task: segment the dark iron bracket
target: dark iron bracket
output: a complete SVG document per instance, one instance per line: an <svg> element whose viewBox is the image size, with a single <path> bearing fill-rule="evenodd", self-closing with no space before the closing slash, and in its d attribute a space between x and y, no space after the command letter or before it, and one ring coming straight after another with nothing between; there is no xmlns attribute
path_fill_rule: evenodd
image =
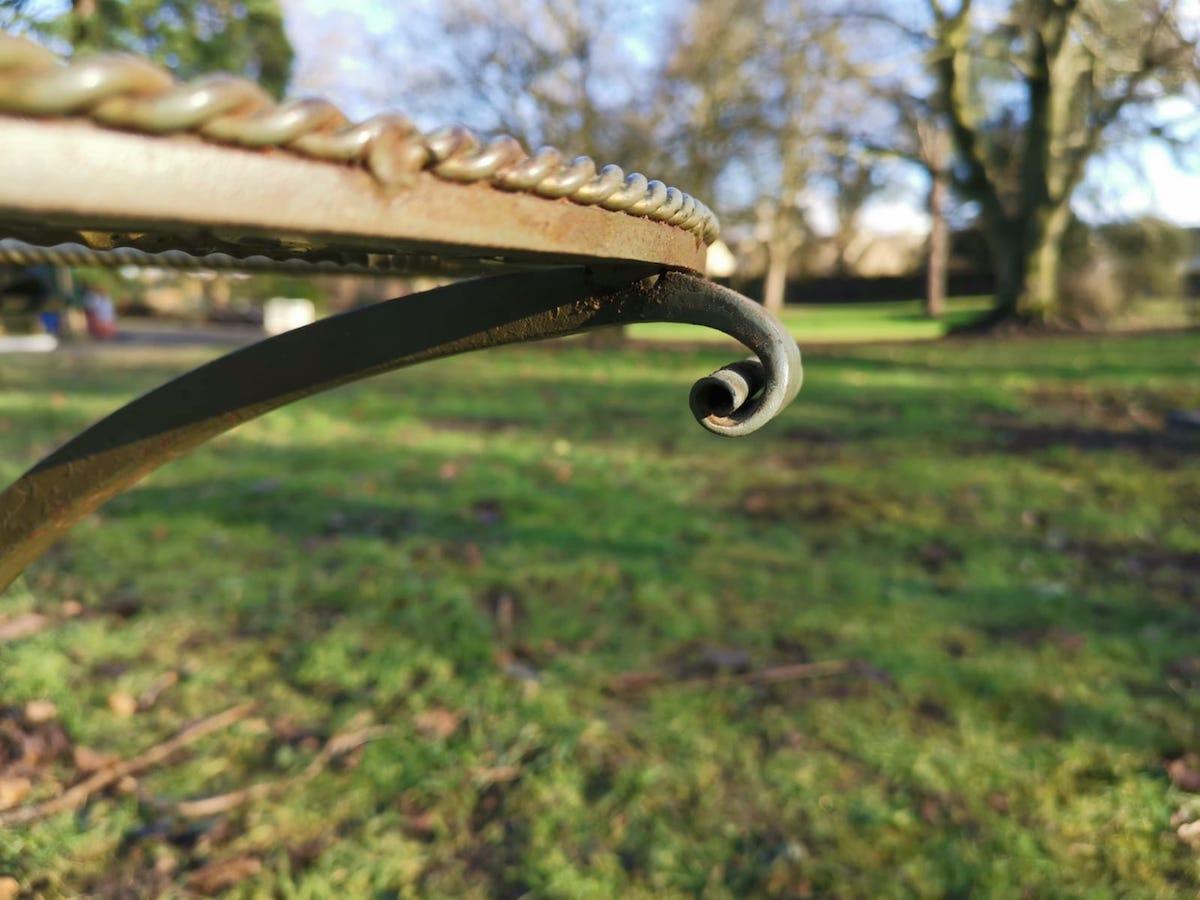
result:
<svg viewBox="0 0 1200 900"><path fill-rule="evenodd" d="M0 591L79 520L162 465L242 423L281 406L346 383L421 362L494 346L559 337L601 327L640 322L673 322L703 325L725 332L747 346L757 357L733 364L695 383L690 398L691 409L704 428L721 435L743 435L762 427L796 396L802 377L799 349L781 324L762 307L725 288L690 275L642 265L596 270L575 267L516 273L468 281L341 314L236 351L197 368L127 404L47 456L0 495Z"/></svg>

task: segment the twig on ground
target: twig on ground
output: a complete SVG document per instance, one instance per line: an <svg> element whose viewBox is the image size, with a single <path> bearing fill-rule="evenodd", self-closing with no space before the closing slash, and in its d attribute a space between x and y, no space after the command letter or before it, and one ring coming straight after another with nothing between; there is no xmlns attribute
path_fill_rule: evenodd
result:
<svg viewBox="0 0 1200 900"><path fill-rule="evenodd" d="M23 824L81 806L94 794L123 779L163 762L178 750L208 735L229 727L253 712L255 704L250 702L235 706L191 724L172 737L127 760L121 761L98 771L61 794L42 803L10 810L0 814L0 826Z"/></svg>
<svg viewBox="0 0 1200 900"><path fill-rule="evenodd" d="M744 683L764 684L833 676L847 674L863 674L864 666L858 660L826 660L817 662L788 664L770 667L757 671L732 676L732 680Z"/></svg>
<svg viewBox="0 0 1200 900"><path fill-rule="evenodd" d="M69 600L60 605L56 613L27 612L10 616L0 616L0 643L5 643L29 637L80 615L86 610L77 601Z"/></svg>
<svg viewBox="0 0 1200 900"><path fill-rule="evenodd" d="M392 730L387 726L372 726L332 736L301 773L296 776L261 782L227 793L189 801L182 801L174 805L173 811L184 818L204 818L223 813L249 802L263 799L280 790L308 782L319 774L336 758L352 751Z"/></svg>
<svg viewBox="0 0 1200 900"><path fill-rule="evenodd" d="M49 627L55 622L49 616L34 612L29 612L10 617L0 618L0 643L5 643L33 635Z"/></svg>
<svg viewBox="0 0 1200 900"><path fill-rule="evenodd" d="M780 665L748 672L719 674L674 678L670 672L633 672L620 675L610 683L609 690L615 693L631 693L668 683L686 685L714 685L767 684L863 673L866 667L858 660L826 660L817 662Z"/></svg>
<svg viewBox="0 0 1200 900"><path fill-rule="evenodd" d="M178 683L179 679L179 673L173 670L169 670L156 679L137 699L138 710L147 710L154 706L164 691Z"/></svg>

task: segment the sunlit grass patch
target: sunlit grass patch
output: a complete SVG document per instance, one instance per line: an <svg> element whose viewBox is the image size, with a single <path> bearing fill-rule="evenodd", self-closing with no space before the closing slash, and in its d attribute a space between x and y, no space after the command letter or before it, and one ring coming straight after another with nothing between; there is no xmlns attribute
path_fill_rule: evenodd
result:
<svg viewBox="0 0 1200 900"><path fill-rule="evenodd" d="M1171 816L1188 804L1162 765L1200 747L1200 593L1200 446L1163 425L1168 409L1200 406L1200 338L1183 335L829 348L806 354L806 388L781 419L751 438L727 442L698 430L685 408L690 381L729 360L722 347L593 352L573 344L475 354L352 386L271 414L165 468L85 521L0 601L0 625L28 612L46 617L38 631L0 643L1 771L8 771L28 700L51 700L66 745L29 771L34 801L80 778L77 748L129 758L198 718L251 699L254 713L123 785L100 791L82 811L0 831L0 868L43 895L182 890L202 867L225 865L242 892L304 896L644 896L1176 895L1198 877L1196 850L1177 838ZM135 359L107 354L0 360L0 460L10 476L94 416L203 358L202 353L152 352ZM178 804L276 781L283 786L213 816L186 818ZM374 739L307 772L334 736L382 727ZM850 665L820 678L786 675L838 660Z"/></svg>

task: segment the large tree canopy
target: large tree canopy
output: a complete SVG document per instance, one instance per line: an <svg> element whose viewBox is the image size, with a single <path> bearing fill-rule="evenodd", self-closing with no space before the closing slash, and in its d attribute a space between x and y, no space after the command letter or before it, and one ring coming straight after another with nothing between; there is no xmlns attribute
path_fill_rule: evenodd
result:
<svg viewBox="0 0 1200 900"><path fill-rule="evenodd" d="M959 191L980 206L982 222L990 239L997 278L997 317L1043 320L1056 316L1060 289L1060 260L1074 193L1084 179L1089 161L1114 144L1157 138L1182 146L1195 139L1195 116L1172 117L1167 101L1177 100L1195 111L1198 65L1196 35L1188 32L1181 0L1020 0L998 7L962 0L952 9L943 0L928 0L931 20L928 59L936 81L937 108L946 116L958 158L954 170Z"/></svg>

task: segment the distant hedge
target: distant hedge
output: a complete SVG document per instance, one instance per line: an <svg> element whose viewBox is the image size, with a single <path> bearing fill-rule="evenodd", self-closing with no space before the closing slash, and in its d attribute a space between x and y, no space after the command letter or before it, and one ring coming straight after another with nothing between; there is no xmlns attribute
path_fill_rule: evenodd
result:
<svg viewBox="0 0 1200 900"><path fill-rule="evenodd" d="M912 275L867 277L837 276L795 279L789 282L784 301L790 304L860 303L919 299L925 295L925 273L919 272ZM950 275L948 287L949 296L987 295L993 293L995 285L994 276L985 272L970 272ZM762 301L763 278L733 281L736 288L750 298Z"/></svg>

